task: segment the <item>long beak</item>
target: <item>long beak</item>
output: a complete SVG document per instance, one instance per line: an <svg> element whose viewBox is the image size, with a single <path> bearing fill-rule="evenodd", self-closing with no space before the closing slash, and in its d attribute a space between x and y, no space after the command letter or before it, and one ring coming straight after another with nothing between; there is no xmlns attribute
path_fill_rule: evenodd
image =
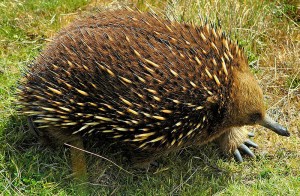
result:
<svg viewBox="0 0 300 196"><path fill-rule="evenodd" d="M276 133L282 136L286 136L289 137L290 135L291 134L287 131L288 130L273 120L267 115L265 117L259 124L269 129L270 129Z"/></svg>

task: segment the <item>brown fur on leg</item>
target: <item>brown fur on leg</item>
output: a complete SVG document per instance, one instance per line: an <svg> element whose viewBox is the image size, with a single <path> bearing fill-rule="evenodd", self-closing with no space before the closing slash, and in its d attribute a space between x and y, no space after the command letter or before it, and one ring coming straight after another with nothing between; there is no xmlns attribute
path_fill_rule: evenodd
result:
<svg viewBox="0 0 300 196"><path fill-rule="evenodd" d="M56 129L51 129L53 130L49 132L49 130L45 129L42 131L38 129L32 117L28 117L28 123L30 131L36 136L43 145L50 145L54 147L55 146L59 144L67 143L77 148L70 147L70 152L72 167L72 171L76 179L78 179L84 182L87 180L87 169L85 156L83 151L79 150L80 149L84 149L83 141L81 137L77 135L73 135L69 136L64 134L60 129L54 130Z"/></svg>
<svg viewBox="0 0 300 196"><path fill-rule="evenodd" d="M72 166L72 170L74 175L76 179L82 180L83 182L86 181L87 177L87 168L86 163L85 156L83 151L79 150L80 149L84 149L82 138L78 138L78 140L74 140L70 142L70 145L79 148L79 149L74 148L72 147L70 147L71 158Z"/></svg>
<svg viewBox="0 0 300 196"><path fill-rule="evenodd" d="M248 139L248 131L243 127L235 127L231 128L223 134L217 139L217 141L219 144L221 149L224 153L228 155L233 153L236 149Z"/></svg>

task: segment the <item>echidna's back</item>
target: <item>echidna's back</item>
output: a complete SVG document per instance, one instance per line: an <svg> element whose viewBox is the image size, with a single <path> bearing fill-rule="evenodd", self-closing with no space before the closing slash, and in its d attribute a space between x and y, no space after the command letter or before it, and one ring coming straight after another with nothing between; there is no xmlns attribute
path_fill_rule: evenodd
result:
<svg viewBox="0 0 300 196"><path fill-rule="evenodd" d="M126 11L116 11L112 16L112 12L105 12L73 24L61 32L46 49L31 68L20 94L24 112L35 117L35 121L41 127L59 127L65 131L75 134L83 134L99 132L109 137L132 142L139 146L154 145L179 145L192 138L214 121L210 119L222 118L224 108L222 108L228 97L232 74L232 67L238 66L233 56L236 48L230 48L230 44L221 32L217 32L208 25L201 27L196 27L158 19L152 15Z"/></svg>

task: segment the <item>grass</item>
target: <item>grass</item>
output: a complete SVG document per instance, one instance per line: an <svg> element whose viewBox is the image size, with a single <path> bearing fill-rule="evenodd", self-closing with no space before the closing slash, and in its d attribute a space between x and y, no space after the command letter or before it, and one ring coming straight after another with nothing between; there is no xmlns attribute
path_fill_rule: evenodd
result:
<svg viewBox="0 0 300 196"><path fill-rule="evenodd" d="M300 48L299 5L294 1L263 1L255 0L233 1L213 0L209 1L181 0L167 2L155 0L140 0L124 3L144 10L153 10L158 13L182 21L192 21L199 24L198 15L206 16L211 21L220 21L223 28L226 32L231 32L232 39L238 39L245 49L249 57L249 62L264 91L269 114L282 124L288 127L292 135L290 138L283 138L276 135L259 127L251 128L256 134L255 140L261 147L254 152L258 156L254 159L247 159L243 164L238 164L232 159L222 158L215 146L211 145L198 149L185 149L177 153L173 153L159 160L162 166L151 172L129 174L110 163L94 156L88 155L90 180L87 184L89 194L94 195L214 195L297 195L300 191L300 138ZM79 190L77 182L72 180L69 158L69 149L62 147L54 149L41 146L28 130L27 123L24 117L17 115L14 94L22 71L34 58L47 43L47 38L51 38L57 31L78 16L109 7L117 7L122 4L117 1L68 0L64 1L49 0L33 1L5 0L0 2L0 136L0 192L4 195L77 195ZM94 151L105 156L109 147L90 147ZM115 156L113 160L120 165L121 160L115 152ZM134 172L129 166L121 165L130 172Z"/></svg>

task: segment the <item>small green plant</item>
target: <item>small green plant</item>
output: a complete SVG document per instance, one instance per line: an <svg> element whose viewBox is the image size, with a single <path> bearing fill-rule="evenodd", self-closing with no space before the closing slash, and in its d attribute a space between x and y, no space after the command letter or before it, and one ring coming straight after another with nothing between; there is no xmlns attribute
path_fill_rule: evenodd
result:
<svg viewBox="0 0 300 196"><path fill-rule="evenodd" d="M297 77L288 77L287 82L287 86L292 89L299 89L300 87L300 77L298 76L299 77L295 76Z"/></svg>

